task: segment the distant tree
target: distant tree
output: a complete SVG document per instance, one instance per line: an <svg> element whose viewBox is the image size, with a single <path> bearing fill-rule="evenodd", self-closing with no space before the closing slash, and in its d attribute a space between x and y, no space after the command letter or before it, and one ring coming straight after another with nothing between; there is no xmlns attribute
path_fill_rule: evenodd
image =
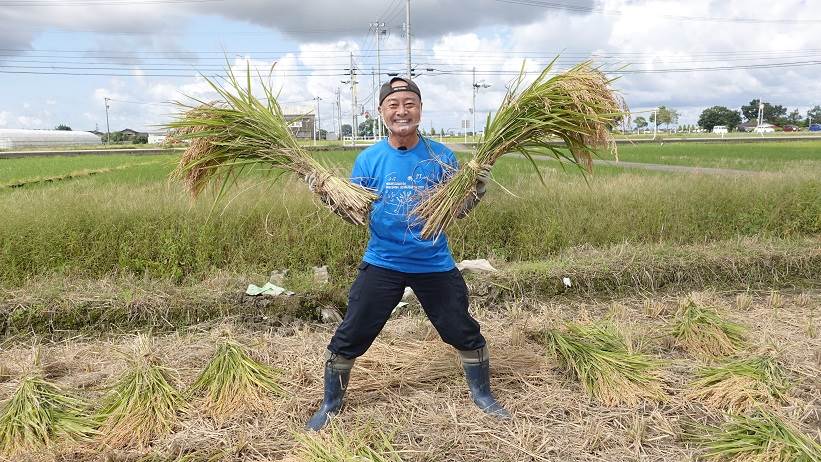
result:
<svg viewBox="0 0 821 462"><path fill-rule="evenodd" d="M634 122L637 128L641 129L647 126L648 122L644 117L640 116L634 120Z"/></svg>
<svg viewBox="0 0 821 462"><path fill-rule="evenodd" d="M133 139L132 144L147 144L148 140L148 139L147 135L138 135Z"/></svg>
<svg viewBox="0 0 821 462"><path fill-rule="evenodd" d="M373 136L374 132L375 123L375 119L372 118L360 123L358 127L358 136Z"/></svg>
<svg viewBox="0 0 821 462"><path fill-rule="evenodd" d="M327 140L327 137L328 131L324 129L320 129L318 135L319 133L319 139L322 140Z"/></svg>
<svg viewBox="0 0 821 462"><path fill-rule="evenodd" d="M698 120L698 125L708 131L712 131L713 127L717 125L724 125L733 131L741 122L741 117L740 113L723 106L714 106L704 110L701 114Z"/></svg>
<svg viewBox="0 0 821 462"><path fill-rule="evenodd" d="M446 130L444 128L440 128L440 136L446 136Z"/></svg>
<svg viewBox="0 0 821 462"><path fill-rule="evenodd" d="M812 109L808 110L806 116L807 114L806 124L808 125L811 123L821 123L821 105L815 105Z"/></svg>
<svg viewBox="0 0 821 462"><path fill-rule="evenodd" d="M341 134L343 137L346 136L352 136L352 128L350 124L343 124L341 127Z"/></svg>
<svg viewBox="0 0 821 462"><path fill-rule="evenodd" d="M59 124L59 125L55 127L55 130L66 131L72 131L72 128L69 126L63 124Z"/></svg>
<svg viewBox="0 0 821 462"><path fill-rule="evenodd" d="M796 108L792 112L791 111L787 117L787 121L792 124L797 125L801 123L803 119L799 110Z"/></svg>
<svg viewBox="0 0 821 462"><path fill-rule="evenodd" d="M650 123L655 123L656 127L661 124L665 124L666 128L669 129L669 124L677 124L679 117L679 113L675 109L669 108L665 106L660 106L657 110L657 114L651 114L650 119Z"/></svg>
<svg viewBox="0 0 821 462"><path fill-rule="evenodd" d="M786 120L787 108L780 105L773 105L764 101L763 116L763 121L771 123L782 123ZM741 107L741 111L746 121L752 121L757 120L760 100L758 99L753 99L749 105L745 105Z"/></svg>

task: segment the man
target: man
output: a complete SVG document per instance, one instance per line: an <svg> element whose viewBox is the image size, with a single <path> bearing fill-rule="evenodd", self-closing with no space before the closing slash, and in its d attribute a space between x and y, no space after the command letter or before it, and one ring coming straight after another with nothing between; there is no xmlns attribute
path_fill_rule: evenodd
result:
<svg viewBox="0 0 821 462"><path fill-rule="evenodd" d="M420 237L421 225L408 215L417 202L419 192L446 180L458 166L454 153L443 145L418 135L422 106L420 89L412 80L397 77L380 87L379 110L390 137L361 152L355 161L351 180L377 192L378 198L372 205L369 223L370 239L355 281L350 290L347 312L327 347L324 374L324 398L321 406L307 423L306 429L320 430L340 408L355 359L365 353L384 326L407 286L411 287L441 338L459 351L473 402L487 413L504 419L511 415L492 396L489 383L489 361L485 338L481 335L479 325L468 312L468 291L460 272L456 268L445 235L430 240ZM485 179L483 175L477 185L476 192L463 206L463 215L473 208L484 193Z"/></svg>

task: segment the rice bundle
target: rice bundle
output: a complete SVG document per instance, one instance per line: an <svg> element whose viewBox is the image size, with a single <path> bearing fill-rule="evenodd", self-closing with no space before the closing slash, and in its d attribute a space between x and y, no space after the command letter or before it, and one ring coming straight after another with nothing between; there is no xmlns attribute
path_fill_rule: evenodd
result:
<svg viewBox="0 0 821 462"><path fill-rule="evenodd" d="M734 413L741 413L765 405L775 407L785 396L790 384L786 371L772 358L763 356L730 361L722 365L701 368L697 373L698 379L690 384L687 394L688 398L699 401L708 406L728 411Z"/></svg>
<svg viewBox="0 0 821 462"><path fill-rule="evenodd" d="M369 425L364 428L354 431L343 429L333 421L322 434L303 434L297 435L297 439L302 443L296 459L300 462L343 462L358 461L381 462L402 462L399 452L395 449L391 441L391 436Z"/></svg>
<svg viewBox="0 0 821 462"><path fill-rule="evenodd" d="M456 219L464 202L473 192L478 176L489 170L502 155L513 152L522 153L539 171L532 154L548 152L558 159L565 159L591 170L593 149L605 147L615 153L616 148L608 129L622 114L623 103L609 87L611 81L589 62L582 63L565 72L549 77L555 58L530 85L520 91L525 76L524 72L512 83L494 118L488 117L483 137L473 158L462 166L446 183L424 192L420 202L410 214L423 223L422 235L427 238L438 235ZM557 138L561 139L567 147L561 148L551 144Z"/></svg>
<svg viewBox="0 0 821 462"><path fill-rule="evenodd" d="M766 411L760 411L752 416L732 416L729 422L721 427L706 427L694 438L706 448L706 457L712 459L737 462L816 462L821 460L821 444L799 430L796 425L790 423L773 413Z"/></svg>
<svg viewBox="0 0 821 462"><path fill-rule="evenodd" d="M101 416L104 420L101 431L103 444L112 447L145 447L154 437L168 434L176 421L177 413L184 405L180 392L170 384L171 370L160 365L153 351L153 343L148 337L140 336L137 342L136 353L128 359L129 367L117 382L104 400Z"/></svg>
<svg viewBox="0 0 821 462"><path fill-rule="evenodd" d="M96 422L83 411L87 407L82 401L66 395L58 388L35 374L29 374L23 378L13 395L0 412L0 455L13 456L31 451L45 446L59 436L75 441L87 440L96 433Z"/></svg>
<svg viewBox="0 0 821 462"><path fill-rule="evenodd" d="M270 406L270 396L282 396L283 390L277 381L278 375L272 368L255 360L248 355L243 346L227 339L220 344L214 357L198 377L192 387L192 393L204 394L206 412L216 419L221 420L233 414L247 410L263 411Z"/></svg>
<svg viewBox="0 0 821 462"><path fill-rule="evenodd" d="M175 176L183 179L190 192L196 197L211 182L220 183L220 196L245 168L263 165L266 169L290 171L303 178L312 177L314 190L326 204L359 225L367 221L371 202L376 198L373 192L334 175L300 146L290 131L287 121L271 89L262 82L261 86L266 96L265 103L253 96L249 66L247 88L243 87L229 68L227 88L211 80L205 78L224 101L206 102L196 100L196 106L177 102L185 111L178 119L166 125L172 130L171 137L178 141L190 141L189 146L180 160Z"/></svg>
<svg viewBox="0 0 821 462"><path fill-rule="evenodd" d="M739 325L722 319L717 312L692 300L688 300L686 304L680 307L673 322L671 331L678 345L693 354L710 357L731 355L739 350L745 342L745 329Z"/></svg>
<svg viewBox="0 0 821 462"><path fill-rule="evenodd" d="M624 338L618 334L612 326L607 324L595 324L587 326L570 323L566 325L566 333L551 328L536 336L537 341L547 346L581 382L584 389L592 396L606 405L616 405L620 404L635 405L643 399L661 400L665 397L660 384L660 378L656 370L660 362L644 355L630 352Z"/></svg>

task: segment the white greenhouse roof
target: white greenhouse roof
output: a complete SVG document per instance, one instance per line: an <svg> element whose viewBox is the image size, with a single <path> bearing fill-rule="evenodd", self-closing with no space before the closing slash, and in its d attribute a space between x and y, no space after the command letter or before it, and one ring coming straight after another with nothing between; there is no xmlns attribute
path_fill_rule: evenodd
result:
<svg viewBox="0 0 821 462"><path fill-rule="evenodd" d="M0 129L0 149L11 149L23 147L44 146L94 145L101 144L101 138L93 133L82 131L42 130L16 129Z"/></svg>

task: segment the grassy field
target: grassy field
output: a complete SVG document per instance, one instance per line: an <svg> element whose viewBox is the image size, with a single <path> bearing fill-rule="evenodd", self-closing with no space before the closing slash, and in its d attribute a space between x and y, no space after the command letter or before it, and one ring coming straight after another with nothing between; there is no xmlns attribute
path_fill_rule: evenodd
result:
<svg viewBox="0 0 821 462"><path fill-rule="evenodd" d="M763 171L778 171L791 168L795 169L808 168L821 169L821 142L807 141L802 142L744 143L722 145L690 143L669 143L664 145L652 144L619 145L619 160L634 162L736 169Z"/></svg>
<svg viewBox="0 0 821 462"><path fill-rule="evenodd" d="M40 184L0 192L0 214L6 218L0 225L0 282L16 285L30 278L55 273L93 278L123 272L156 277L200 278L215 270L264 272L265 268L298 268L327 264L336 272L351 272L366 242L366 230L347 225L316 206L303 184L284 181L271 185L262 174L252 174L212 211L212 196L191 203L177 183L166 180L173 164L171 156L152 159L153 163L52 184ZM810 171L758 174L754 179L648 173L601 167L586 182L577 168L560 169L556 163L541 162L548 186L543 188L526 160L504 158L493 171L497 181L518 197L511 196L494 183L481 207L448 232L456 259L490 257L505 261L536 260L554 255L563 249L581 245L600 247L624 242L685 244L730 239L740 236L787 237L813 235L821 231L821 195L816 175ZM129 158L59 158L51 173L76 170L83 161L118 164ZM344 171L348 169L355 152L332 152L317 154ZM32 174L45 159L10 160L23 179ZM142 157L135 157L134 164L147 161Z"/></svg>
<svg viewBox="0 0 821 462"><path fill-rule="evenodd" d="M819 460L817 396L821 336L818 321L821 296L821 169L810 144L785 143L749 150L750 145L629 146L622 150L623 160L746 169L745 175L674 174L602 166L591 177L551 161L537 161L548 186L542 186L526 159L502 158L492 172L495 180L480 207L447 232L455 258L488 258L500 271L489 274L467 274L472 312L480 322L491 351L493 391L514 416L512 422L489 419L472 405L454 351L440 340L413 296L393 317L370 350L355 363L344 409L330 430L312 436L301 429L322 396L322 352L347 301L346 294L366 242L367 230L348 225L317 205L302 182L270 182L270 171L249 172L215 208L211 192L192 202L177 181L167 179L176 156L94 156L0 160L0 185L0 206L0 417L23 376L34 371L85 403L84 412L97 413L111 389L140 360L162 367L169 386L180 390L187 406L172 413L167 431L152 435L148 446L107 447L108 429L86 441L71 442L59 435L51 446L0 461L250 461L382 460L391 461L530 461L703 460L730 435L727 413L753 419L763 412L806 444L800 457L777 434L741 433L762 443L743 454L749 460ZM247 346L253 358L276 369L272 378L283 393L257 395L245 410L223 420L210 413L207 399L190 388L226 337ZM571 326L607 326L601 343L588 343L604 356L651 366L642 382L626 382L625 368L599 363L592 369L574 369L569 362L584 360L552 347L549 339ZM707 369L726 373L728 362L766 357L782 377L777 385L737 375L711 389L697 384ZM251 297L242 294L248 283L262 284L273 269L290 269L282 284L297 293L286 297ZM315 153L342 174L349 170L355 151ZM150 354L134 353L135 335L149 333L156 342ZM709 321L691 321L685 338L681 326L689 312L713 313ZM312 266L329 265L330 281L317 282ZM311 459L310 451L328 453L336 459Z"/></svg>

